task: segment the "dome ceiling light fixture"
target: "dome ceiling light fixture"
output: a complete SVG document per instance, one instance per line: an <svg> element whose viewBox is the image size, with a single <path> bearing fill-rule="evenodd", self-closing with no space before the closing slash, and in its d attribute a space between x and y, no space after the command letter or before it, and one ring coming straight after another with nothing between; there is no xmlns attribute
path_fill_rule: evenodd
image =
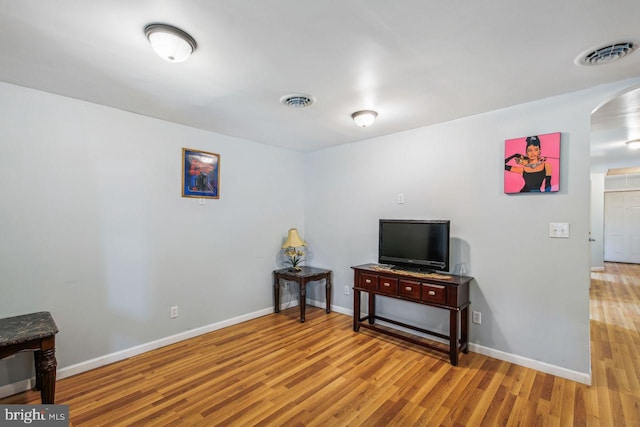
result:
<svg viewBox="0 0 640 427"><path fill-rule="evenodd" d="M640 149L640 139L634 139L636 140L631 140L626 142L626 144L629 149L636 150Z"/></svg>
<svg viewBox="0 0 640 427"><path fill-rule="evenodd" d="M153 50L163 59L170 62L183 62L188 59L191 54L196 50L197 45L195 40L189 34L178 28L165 24L155 23L146 26L144 30L146 36L150 43Z"/></svg>
<svg viewBox="0 0 640 427"><path fill-rule="evenodd" d="M305 108L310 106L314 104L316 100L313 96L306 94L295 93L297 94L292 94L286 95L280 98L280 102L285 105L294 108Z"/></svg>
<svg viewBox="0 0 640 427"><path fill-rule="evenodd" d="M363 127L367 127L373 124L377 117L378 113L372 110L363 110L354 112L351 116L356 126Z"/></svg>
<svg viewBox="0 0 640 427"><path fill-rule="evenodd" d="M637 50L640 45L640 41L636 40L634 41L628 40L630 41L624 41L612 43L593 49L589 49L581 54L576 58L575 63L579 65L591 66L607 64L616 61L625 57Z"/></svg>

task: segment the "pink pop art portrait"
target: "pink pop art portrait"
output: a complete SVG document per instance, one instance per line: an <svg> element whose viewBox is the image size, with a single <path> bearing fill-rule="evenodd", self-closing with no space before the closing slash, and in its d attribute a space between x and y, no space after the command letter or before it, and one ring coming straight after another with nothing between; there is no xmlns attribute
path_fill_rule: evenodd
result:
<svg viewBox="0 0 640 427"><path fill-rule="evenodd" d="M504 192L508 194L519 193L543 193L559 191L560 163L560 145L561 133L554 133L510 139L505 141L505 157Z"/></svg>

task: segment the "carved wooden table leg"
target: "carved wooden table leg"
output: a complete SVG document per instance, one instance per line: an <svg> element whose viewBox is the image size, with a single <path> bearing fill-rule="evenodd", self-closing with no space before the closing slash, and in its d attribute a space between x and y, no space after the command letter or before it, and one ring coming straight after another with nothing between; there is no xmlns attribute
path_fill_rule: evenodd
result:
<svg viewBox="0 0 640 427"><path fill-rule="evenodd" d="M280 293L279 276L278 274L274 272L273 274L274 300L274 312L279 314L280 310Z"/></svg>
<svg viewBox="0 0 640 427"><path fill-rule="evenodd" d="M50 337L42 341L42 349L38 358L38 365L36 369L36 385L38 385L38 377L40 380L40 388L42 404L54 404L55 398L56 374L57 362L55 356L55 337Z"/></svg>
<svg viewBox="0 0 640 427"><path fill-rule="evenodd" d="M331 295L332 287L331 274L329 271L326 276L326 313L330 313L330 309Z"/></svg>
<svg viewBox="0 0 640 427"><path fill-rule="evenodd" d="M469 340L468 335L468 316L469 308L467 305L461 312L461 318L460 322L461 324L461 347L463 353L467 354L469 350L469 346L468 344Z"/></svg>
<svg viewBox="0 0 640 427"><path fill-rule="evenodd" d="M34 361L36 377L36 382L34 388L34 390L41 390L42 386L42 379L40 367L41 361L41 350L37 350L35 351L34 352Z"/></svg>
<svg viewBox="0 0 640 427"><path fill-rule="evenodd" d="M368 323L372 326L375 322L375 294L374 294L370 292L368 294L368 308L369 312L368 317Z"/></svg>
<svg viewBox="0 0 640 427"><path fill-rule="evenodd" d="M458 364L458 311L454 310L450 310L450 352L449 350L450 360L452 365L457 366Z"/></svg>
<svg viewBox="0 0 640 427"><path fill-rule="evenodd" d="M306 287L307 281L303 278L300 282L300 303L299 301L300 309L300 322L303 323L305 322L306 300Z"/></svg>
<svg viewBox="0 0 640 427"><path fill-rule="evenodd" d="M355 288L354 289L354 295L353 328L354 332L358 332L360 327L359 321L361 309L360 308L361 300L360 302L361 296L361 291Z"/></svg>

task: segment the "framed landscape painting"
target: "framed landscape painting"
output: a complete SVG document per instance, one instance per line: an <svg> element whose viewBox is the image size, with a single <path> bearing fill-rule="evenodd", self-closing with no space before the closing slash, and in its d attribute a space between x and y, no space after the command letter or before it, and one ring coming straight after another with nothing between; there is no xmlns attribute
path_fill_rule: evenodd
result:
<svg viewBox="0 0 640 427"><path fill-rule="evenodd" d="M559 191L560 171L560 147L561 133L554 133L510 139L505 141L505 153L504 192L508 194L519 193L546 193Z"/></svg>
<svg viewBox="0 0 640 427"><path fill-rule="evenodd" d="M219 199L220 184L219 180L220 174L220 154L186 148L182 148L182 197L206 198Z"/></svg>

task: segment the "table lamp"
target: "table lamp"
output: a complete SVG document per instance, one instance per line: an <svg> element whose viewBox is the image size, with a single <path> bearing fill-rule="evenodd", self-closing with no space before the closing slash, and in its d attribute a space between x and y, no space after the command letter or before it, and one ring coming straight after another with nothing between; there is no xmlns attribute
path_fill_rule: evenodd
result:
<svg viewBox="0 0 640 427"><path fill-rule="evenodd" d="M288 232L287 240L283 243L282 248L285 249L285 254L288 258L287 263L289 263L294 270L300 271L302 267L298 266L303 262L304 251L296 248L302 247L307 245L306 244L299 235L296 228L291 228Z"/></svg>
<svg viewBox="0 0 640 427"><path fill-rule="evenodd" d="M283 245L281 247L285 249L291 247L297 247L306 246L306 244L299 235L297 230L296 228L292 228L288 230L288 235L287 239Z"/></svg>

